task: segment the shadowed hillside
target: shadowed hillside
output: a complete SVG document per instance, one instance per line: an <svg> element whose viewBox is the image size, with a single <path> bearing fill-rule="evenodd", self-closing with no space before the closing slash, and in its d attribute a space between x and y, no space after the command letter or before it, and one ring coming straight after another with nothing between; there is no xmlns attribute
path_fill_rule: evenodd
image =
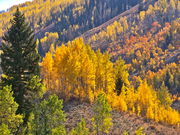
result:
<svg viewBox="0 0 180 135"><path fill-rule="evenodd" d="M101 24L107 21L113 17L126 10L131 8L133 6L138 3L138 0L129 1L119 0L103 0L105 1L99 0L44 0L46 1L39 0L35 0L32 2L27 2L19 6L21 11L24 12L24 13L27 18L27 22L29 22L35 31L37 37L43 37L46 31L47 32L58 32L59 36L59 40L62 42L66 42L75 38L79 36L84 32ZM6 30L6 28L11 17L10 15L16 10L16 6L15 6L11 8L10 8L8 12L0 14L0 37Z"/></svg>

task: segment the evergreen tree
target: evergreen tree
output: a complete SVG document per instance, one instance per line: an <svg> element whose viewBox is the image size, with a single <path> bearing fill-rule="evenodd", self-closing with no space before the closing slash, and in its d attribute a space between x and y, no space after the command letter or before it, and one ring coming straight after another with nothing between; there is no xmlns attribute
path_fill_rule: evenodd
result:
<svg viewBox="0 0 180 135"><path fill-rule="evenodd" d="M52 135L66 135L66 130L64 126L65 125L62 125L56 128L52 129Z"/></svg>
<svg viewBox="0 0 180 135"><path fill-rule="evenodd" d="M94 115L93 118L93 122L96 134L98 135L108 133L110 128L111 128L112 124L111 111L112 109L108 102L107 98L106 98L105 94L99 94L96 101L95 102L93 108Z"/></svg>
<svg viewBox="0 0 180 135"><path fill-rule="evenodd" d="M28 125L28 129L27 129L28 134L39 135L65 135L66 133L65 126L64 128L65 118L65 114L63 110L62 111L63 105L61 104L63 104L62 100L59 100L58 97L53 95L54 96L50 96L47 100L42 101L38 106L37 104L32 114L31 116L30 114Z"/></svg>
<svg viewBox="0 0 180 135"><path fill-rule="evenodd" d="M164 80L165 86L169 89L170 89L173 83L170 83L173 81L170 81L174 79L172 79L173 77L170 71L168 69L165 76L165 82Z"/></svg>
<svg viewBox="0 0 180 135"><path fill-rule="evenodd" d="M11 22L11 27L9 28L7 33L2 37L3 41L2 44L1 65L3 72L2 80L2 84L3 86L8 85L12 85L12 89L14 94L15 100L19 105L18 111L16 112L20 113L24 113L24 110L25 94L27 90L26 85L33 75L39 75L39 66L38 64L40 57L37 51L36 40L35 41L33 32L30 27L25 21L25 19L24 14L21 13L17 7L17 10L13 18L10 22Z"/></svg>
<svg viewBox="0 0 180 135"><path fill-rule="evenodd" d="M85 119L82 119L78 124L76 128L74 130L74 127L71 131L70 135L88 135L89 134L89 130L86 126L86 122Z"/></svg>
<svg viewBox="0 0 180 135"><path fill-rule="evenodd" d="M11 87L9 86L5 86L7 87L2 87L4 88L0 90L0 135L3 135L3 133L8 133L5 135L8 135L9 131L7 130L9 129L11 133L16 133L18 129L18 128L23 121L22 120L22 116L20 115L16 115L16 111L18 107L18 105L14 100L13 95L12 97L13 93L11 91Z"/></svg>
<svg viewBox="0 0 180 135"><path fill-rule="evenodd" d="M38 44L37 42L38 46L38 53L42 56L44 57L45 55L45 53L42 46L41 42L38 40L37 39Z"/></svg>
<svg viewBox="0 0 180 135"><path fill-rule="evenodd" d="M127 68L124 61L120 58L116 61L116 62L114 66L114 70L116 83L116 89L117 95L121 95L120 94L122 90L123 85L125 86L129 86L130 84L129 79L128 81L129 73L127 72Z"/></svg>
<svg viewBox="0 0 180 135"><path fill-rule="evenodd" d="M157 94L158 99L159 99L161 104L165 107L167 108L171 106L172 102L171 96L168 91L167 87L165 85L163 81L161 88L160 86L160 89L158 89Z"/></svg>
<svg viewBox="0 0 180 135"><path fill-rule="evenodd" d="M25 99L24 102L23 109L25 113L26 111L25 116L24 122L25 121L26 123L31 112L39 100L40 97L41 99L46 89L44 85L41 82L41 78L40 80L39 76L32 76L30 80L28 81L26 85L26 89L24 99Z"/></svg>
<svg viewBox="0 0 180 135"><path fill-rule="evenodd" d="M0 126L0 135L11 135L10 132L10 130L9 130L7 125L3 124L1 125Z"/></svg>

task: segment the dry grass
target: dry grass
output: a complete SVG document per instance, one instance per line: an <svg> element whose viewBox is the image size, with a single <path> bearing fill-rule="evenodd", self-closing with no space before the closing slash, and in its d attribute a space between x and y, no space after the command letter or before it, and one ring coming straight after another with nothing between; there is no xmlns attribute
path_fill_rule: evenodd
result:
<svg viewBox="0 0 180 135"><path fill-rule="evenodd" d="M113 120L113 127L112 127L110 132L109 135L121 135L125 130L129 132L130 135L133 135L135 131L136 130L140 127L142 127L144 128L144 132L148 135L180 135L180 128L167 125L154 122L141 117L135 116L137 115L131 115L126 113L116 112L118 111L114 111L112 112ZM69 131L74 127L77 125L75 124L81 120L81 118L85 118L88 127L92 132L92 126L91 122L92 114L91 105L90 105L86 103L80 103L77 101L72 101L68 103L67 102L64 106L64 109L67 115L67 120L66 125L67 131Z"/></svg>

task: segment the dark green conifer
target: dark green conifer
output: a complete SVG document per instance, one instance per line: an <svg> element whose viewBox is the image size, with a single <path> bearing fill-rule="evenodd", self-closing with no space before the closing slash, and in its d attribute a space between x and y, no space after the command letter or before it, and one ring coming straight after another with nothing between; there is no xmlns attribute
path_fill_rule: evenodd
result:
<svg viewBox="0 0 180 135"><path fill-rule="evenodd" d="M3 36L2 49L1 60L2 58L1 65L3 71L2 80L2 84L3 86L8 85L12 85L12 89L14 94L15 100L19 105L18 111L16 112L21 113L25 113L25 109L23 109L25 105L25 94L29 89L26 88L26 86L33 76L38 75L39 77L39 64L38 64L40 57L38 53L37 48L36 41L34 37L34 33L28 23L25 22L25 18L24 14L21 13L17 7L17 10L13 18L10 22L11 23L11 27L9 28L7 33Z"/></svg>

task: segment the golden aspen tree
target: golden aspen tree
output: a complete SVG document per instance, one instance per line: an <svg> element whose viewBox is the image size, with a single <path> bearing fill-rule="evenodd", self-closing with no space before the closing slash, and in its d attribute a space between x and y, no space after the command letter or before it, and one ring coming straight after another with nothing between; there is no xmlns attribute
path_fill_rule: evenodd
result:
<svg viewBox="0 0 180 135"><path fill-rule="evenodd" d="M95 52L92 50L90 46L84 44L83 39L75 39L75 40L59 47L53 48L53 44L50 50L46 55L41 65L42 67L42 75L47 86L52 89L56 89L58 94L67 101L71 98L76 98L82 101L87 101L92 103L97 96L101 93L104 93L107 97L108 102L111 104L114 109L122 111L127 111L131 113L135 113L138 115L146 116L147 118L152 119L156 121L166 122L172 124L177 124L179 121L179 113L171 108L167 108L161 103L155 90L154 90L148 85L146 81L140 81L135 88L131 87L128 78L129 75L126 69L126 65L122 59L118 59L114 64L110 61L110 57L108 53L103 54L99 50ZM118 79L121 81L121 87L119 87L120 91L118 96L115 90L119 90L116 85ZM140 86L138 86L140 82Z"/></svg>
<svg viewBox="0 0 180 135"><path fill-rule="evenodd" d="M105 80L104 81L104 86L103 90L107 93L111 93L114 92L115 88L115 84L114 75L113 70L114 72L113 68L113 64L114 63L110 62L110 57L108 53L105 53L103 58L104 62L103 61L104 69L104 74L105 72L104 77Z"/></svg>
<svg viewBox="0 0 180 135"><path fill-rule="evenodd" d="M125 101L127 105L128 111L130 111L130 113L133 112L131 113L135 113L135 112L137 101L137 95L134 89L135 88L127 88L126 92L126 96Z"/></svg>
<svg viewBox="0 0 180 135"><path fill-rule="evenodd" d="M127 19L126 17L122 17L121 19L120 17L120 22L122 23L123 31L124 32L129 28L128 24Z"/></svg>
<svg viewBox="0 0 180 135"><path fill-rule="evenodd" d="M96 72L96 90L102 90L106 92L107 93L111 93L115 88L114 78L113 69L113 65L110 61L109 59L110 59L108 54L102 54L99 49L97 52Z"/></svg>
<svg viewBox="0 0 180 135"><path fill-rule="evenodd" d="M137 102L140 110L140 114L147 117L147 118L152 119L158 122L161 121L161 122L165 122L171 124L178 125L178 124L180 121L180 116L178 112L170 107L168 108L164 105L160 104L160 102L155 91L150 87L148 86L146 81L144 82L142 82L139 87L137 93L138 99L137 97Z"/></svg>
<svg viewBox="0 0 180 135"><path fill-rule="evenodd" d="M149 112L151 111L151 107L153 107L153 105L157 102L157 98L156 93L154 90L152 90L151 86L150 88L145 80L143 83L141 83L138 89L137 95L138 93L138 100L137 98L138 102L138 106L139 105L141 109L141 113L142 115L146 115L146 114L148 110L148 116L150 116Z"/></svg>
<svg viewBox="0 0 180 135"><path fill-rule="evenodd" d="M56 87L57 91L62 95L60 96L64 96L64 91L66 91L66 89L65 89L67 84L66 83L65 68L67 61L67 57L68 59L67 55L68 47L67 47L64 45L60 46L62 47L57 47L55 51L54 58L54 70L56 75L55 84L56 82Z"/></svg>
<svg viewBox="0 0 180 135"><path fill-rule="evenodd" d="M119 109L122 111L127 111L128 108L127 107L126 100L125 102L126 96L126 88L123 84L122 89L122 91L120 95L119 96Z"/></svg>
<svg viewBox="0 0 180 135"><path fill-rule="evenodd" d="M83 88L85 91L86 96L92 95L91 94L91 92L95 90L95 67L93 63L87 55L86 57L83 58L85 58L84 61L80 61L82 62L82 67L81 74L84 81L84 84L83 85L81 84ZM86 98L88 98L87 96Z"/></svg>
<svg viewBox="0 0 180 135"><path fill-rule="evenodd" d="M141 21L143 21L145 17L145 11L141 11L139 15Z"/></svg>
<svg viewBox="0 0 180 135"><path fill-rule="evenodd" d="M54 78L53 79L54 72L53 65L54 63L52 54L49 52L47 53L46 54L46 55L43 59L42 63L41 64L41 68L42 66L41 71L43 73L41 73L47 88L47 90L54 90L53 87L54 83L52 83Z"/></svg>
<svg viewBox="0 0 180 135"><path fill-rule="evenodd" d="M91 95L92 100L94 97L92 96L94 89L95 91L95 66L94 61L96 56L94 52L90 49L90 47L84 45L84 43L82 39L77 39L73 41L68 43L67 46L62 45L61 47L57 47L53 54L53 59L54 63L53 66L54 74L56 74L55 79L57 83L56 84L58 91L67 98L72 96L76 97L80 99L84 99L89 100L87 95ZM47 60L46 59L48 58L45 57L42 63L42 64L45 70L49 67L44 67ZM50 55L52 53L48 52L50 53L46 55ZM48 74L51 72L47 73Z"/></svg>
<svg viewBox="0 0 180 135"><path fill-rule="evenodd" d="M95 84L96 88L94 89L99 90L103 89L103 81L104 83L103 79L104 81L103 74L104 76L103 63L102 65L103 61L103 55L100 51L99 49L96 53L97 60L95 64L96 64L96 68L95 79L96 86Z"/></svg>

